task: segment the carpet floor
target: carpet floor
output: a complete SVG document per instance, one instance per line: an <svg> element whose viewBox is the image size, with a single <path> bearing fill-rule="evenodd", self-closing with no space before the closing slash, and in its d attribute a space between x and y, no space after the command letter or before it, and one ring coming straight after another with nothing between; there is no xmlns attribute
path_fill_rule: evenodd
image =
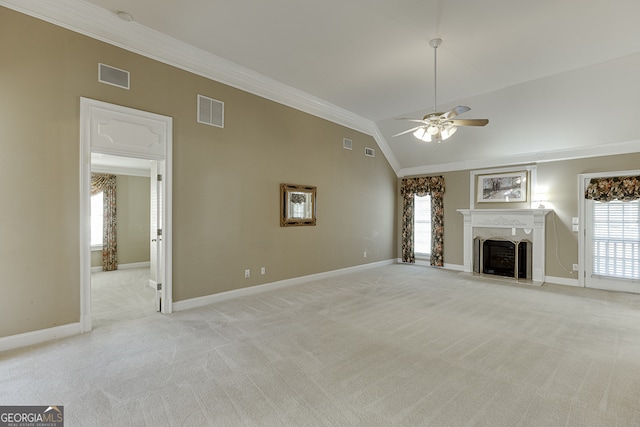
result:
<svg viewBox="0 0 640 427"><path fill-rule="evenodd" d="M146 316L98 327L93 332L0 354L0 405L64 405L66 426L499 426L638 426L640 422L640 295L549 285L540 287L476 278L453 271L395 264L242 297L166 316Z"/></svg>
<svg viewBox="0 0 640 427"><path fill-rule="evenodd" d="M156 314L155 303L155 290L149 286L150 268L142 268L126 269L104 272L95 272L91 274L92 327L95 329L118 322L144 317Z"/></svg>

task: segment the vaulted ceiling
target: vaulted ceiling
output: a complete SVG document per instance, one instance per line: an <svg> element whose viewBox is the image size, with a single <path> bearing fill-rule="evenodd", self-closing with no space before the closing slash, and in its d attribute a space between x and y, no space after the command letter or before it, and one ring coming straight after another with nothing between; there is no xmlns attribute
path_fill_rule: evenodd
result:
<svg viewBox="0 0 640 427"><path fill-rule="evenodd" d="M544 98L531 101L539 103L535 109L529 108L527 97L540 97L542 92L566 85L561 76L574 80L582 78L579 70L605 68L613 61L623 61L640 53L640 2L636 0L542 0L534 1L512 0L463 1L459 0L269 0L180 0L86 0L64 0L65 7L85 5L81 12L114 20L113 27L124 33L143 34L148 29L194 47L193 53L206 52L250 76L264 76L274 90L291 91L298 98L309 96L307 103L320 105L324 110L333 108L362 130L375 136L395 170L436 170L437 166L499 157L503 152L511 158L530 155L546 150L614 141L553 139L547 141L515 137L518 129L561 130L560 116L564 110L544 109ZM433 51L427 42L436 36L445 40L438 50L438 110L443 111L458 105L468 105L472 109L460 118L489 118L487 127L463 128L442 144L418 142L411 134L396 137L391 136L412 126L393 119L400 116L420 117L433 110ZM18 9L45 2L34 0L1 0L5 4ZM116 11L125 11L133 17L133 22L119 21L115 15ZM620 140L628 140L633 131L615 137ZM557 106L558 101L550 94L547 100ZM116 41L126 46L126 36ZM615 69L628 66L621 62Z"/></svg>

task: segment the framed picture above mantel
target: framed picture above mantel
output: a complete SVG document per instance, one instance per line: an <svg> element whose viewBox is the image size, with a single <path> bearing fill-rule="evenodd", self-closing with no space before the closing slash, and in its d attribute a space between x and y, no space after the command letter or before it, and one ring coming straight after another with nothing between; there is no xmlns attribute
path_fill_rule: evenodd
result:
<svg viewBox="0 0 640 427"><path fill-rule="evenodd" d="M487 175L478 175L477 200L478 203L487 202L527 202L527 170L513 172Z"/></svg>

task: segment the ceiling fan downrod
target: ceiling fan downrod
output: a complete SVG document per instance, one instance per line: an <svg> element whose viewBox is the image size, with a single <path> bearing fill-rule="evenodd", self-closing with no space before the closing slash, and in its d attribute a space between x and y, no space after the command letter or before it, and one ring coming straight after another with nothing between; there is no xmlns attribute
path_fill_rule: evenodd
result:
<svg viewBox="0 0 640 427"><path fill-rule="evenodd" d="M440 38L436 38L429 41L429 45L434 49L434 104L433 113L437 112L437 49L441 44L443 40Z"/></svg>

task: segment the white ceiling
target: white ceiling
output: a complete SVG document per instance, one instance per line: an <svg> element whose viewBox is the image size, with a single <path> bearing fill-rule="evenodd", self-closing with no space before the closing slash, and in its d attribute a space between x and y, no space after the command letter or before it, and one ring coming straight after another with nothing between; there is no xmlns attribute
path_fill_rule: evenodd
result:
<svg viewBox="0 0 640 427"><path fill-rule="evenodd" d="M128 11L137 22L325 100L368 119L377 121L432 107L432 85L433 53L427 41L439 36L445 41L439 49L439 97L442 102L453 101L638 52L640 48L640 2L636 0L542 0L534 1L512 0L463 1L425 0L323 0L251 0L229 1L194 0L88 0L110 11Z"/></svg>
<svg viewBox="0 0 640 427"><path fill-rule="evenodd" d="M91 153L91 171L97 173L111 173L124 175L141 176L150 177L151 160L128 157L116 156L99 153Z"/></svg>
<svg viewBox="0 0 640 427"><path fill-rule="evenodd" d="M399 116L420 117L433 109L433 51L428 44L429 39L439 37L445 40L438 50L438 110L448 109L463 102L472 109L461 118L490 118L489 126L482 128L464 128L445 143L453 145L453 140L488 135L498 143L502 123L492 103L496 98L484 96L506 88L640 53L640 0L484 0L348 0L234 0L87 0L109 12L126 11L134 17L133 24L150 28L346 110L372 123L379 130L378 141L385 142L401 168L465 161L464 152L475 159L482 153L458 148L426 148L409 134L395 139L392 134L411 126L393 119ZM510 155L536 152L525 144Z"/></svg>

